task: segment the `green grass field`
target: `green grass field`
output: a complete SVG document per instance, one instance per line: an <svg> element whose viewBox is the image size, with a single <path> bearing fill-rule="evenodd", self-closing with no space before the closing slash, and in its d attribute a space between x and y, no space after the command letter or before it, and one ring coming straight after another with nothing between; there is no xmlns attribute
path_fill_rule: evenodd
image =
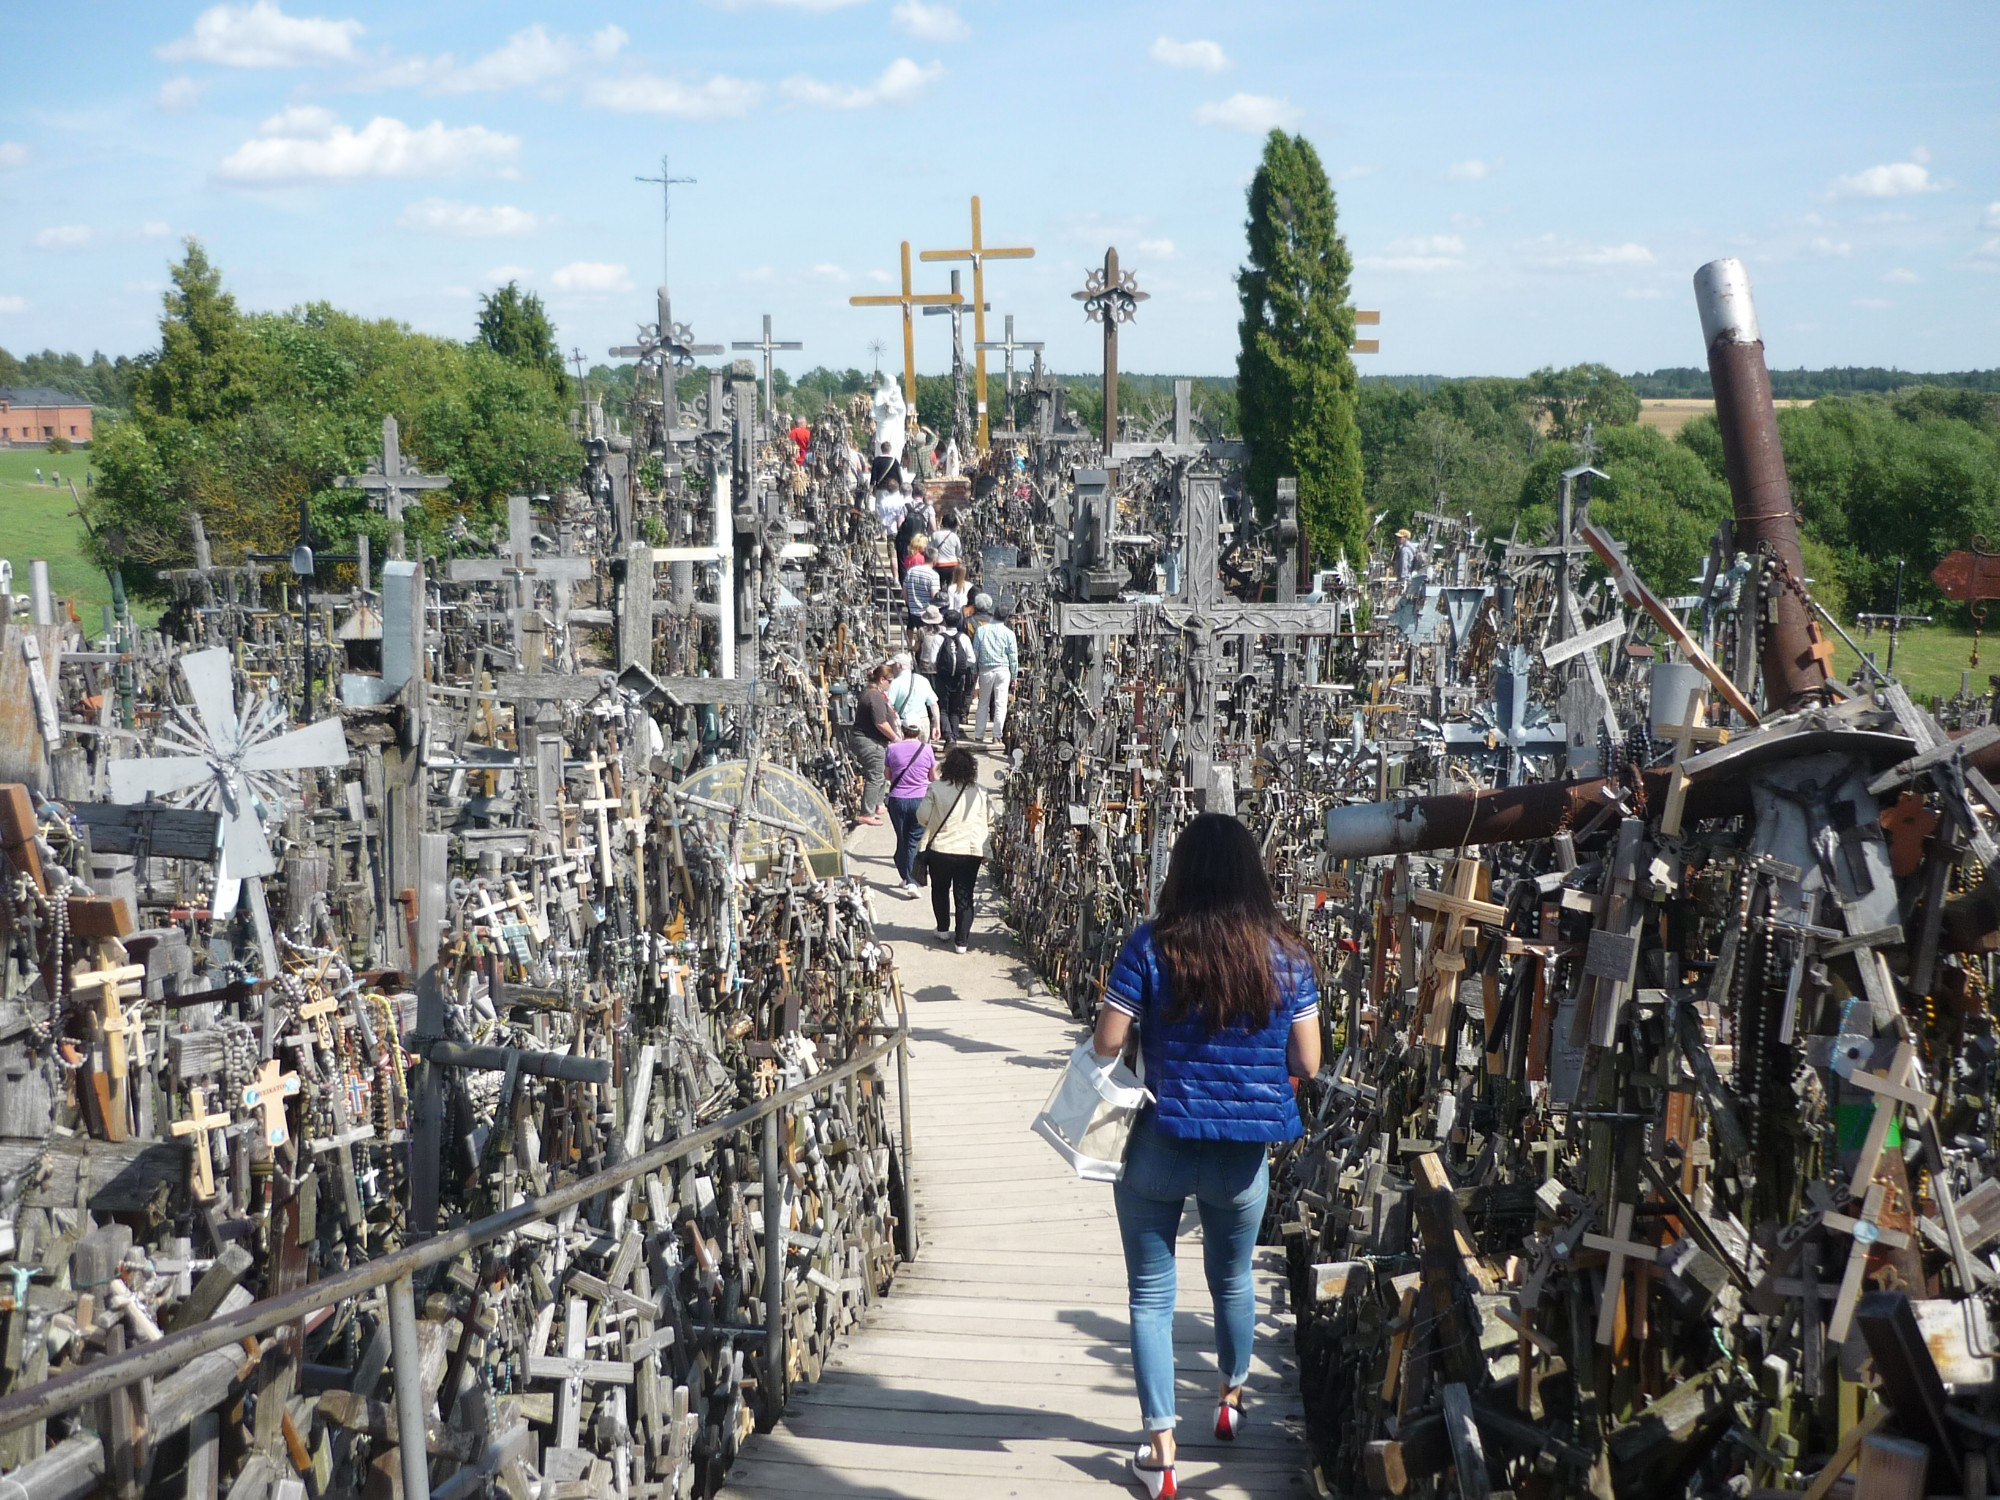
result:
<svg viewBox="0 0 2000 1500"><path fill-rule="evenodd" d="M51 454L44 450L0 449L0 555L13 563L16 592L28 592L31 561L38 558L49 561L52 586L58 596L73 600L87 630L94 634L100 624L101 606L112 602L108 578L81 557L84 533L66 480L74 477L79 493L83 490L88 453ZM66 482L55 486L47 481L58 470ZM35 469L42 470L43 483L35 484Z"/></svg>
<svg viewBox="0 0 2000 1500"><path fill-rule="evenodd" d="M1927 703L1933 696L1951 699L1960 692L1961 674L1969 671L1970 692L1977 697L1991 692L1987 677L2000 671L2000 618L1980 641L1980 666L1970 665L1973 640L1971 631L1944 624L1908 628L1899 635L1893 673L1920 703ZM1889 640L1885 630L1868 638L1857 628L1849 625L1849 632L1861 647L1873 656L1878 666L1887 666ZM1860 669L1858 661L1845 644L1838 644L1834 664L1836 675L1847 681Z"/></svg>

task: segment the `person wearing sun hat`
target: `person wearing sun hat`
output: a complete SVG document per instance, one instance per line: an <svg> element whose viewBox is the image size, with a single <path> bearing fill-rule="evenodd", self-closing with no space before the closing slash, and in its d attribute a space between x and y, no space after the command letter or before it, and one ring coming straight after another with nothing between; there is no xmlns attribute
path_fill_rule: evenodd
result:
<svg viewBox="0 0 2000 1500"><path fill-rule="evenodd" d="M1400 580L1406 580L1415 572L1418 552L1409 529L1403 528L1396 531L1397 546L1394 561L1394 576Z"/></svg>

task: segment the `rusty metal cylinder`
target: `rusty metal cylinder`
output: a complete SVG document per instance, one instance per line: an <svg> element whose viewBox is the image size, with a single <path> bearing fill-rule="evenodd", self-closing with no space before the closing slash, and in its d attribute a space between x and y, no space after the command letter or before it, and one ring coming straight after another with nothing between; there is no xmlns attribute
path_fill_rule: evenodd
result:
<svg viewBox="0 0 2000 1500"><path fill-rule="evenodd" d="M1766 706L1773 712L1789 711L1821 698L1829 680L1824 662L1812 654L1811 613L1802 594L1804 570L1795 512L1781 448L1767 365L1747 272L1740 260L1724 257L1695 272L1694 287L1707 352L1729 487L1732 493L1737 548L1756 557L1773 556L1800 590L1778 584L1766 594L1774 606L1764 621L1761 658Z"/></svg>

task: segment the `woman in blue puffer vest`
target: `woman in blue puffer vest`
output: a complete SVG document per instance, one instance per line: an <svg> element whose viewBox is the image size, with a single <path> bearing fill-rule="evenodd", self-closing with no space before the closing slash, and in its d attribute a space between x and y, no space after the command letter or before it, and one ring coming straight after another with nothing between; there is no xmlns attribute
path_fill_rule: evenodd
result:
<svg viewBox="0 0 2000 1500"><path fill-rule="evenodd" d="M1316 1074L1322 1056L1318 993L1308 952L1276 905L1255 841L1243 823L1220 813L1193 818L1175 844L1155 918L1129 937L1109 977L1095 1035L1095 1055L1107 1061L1121 1053L1136 1023L1147 1084L1158 1100L1136 1122L1115 1197L1128 1273L1133 1361L1147 1444L1134 1453L1131 1470L1154 1500L1176 1495L1173 1321L1177 1290L1175 1243L1186 1198L1195 1196L1203 1231L1206 1278L1214 1306L1220 1386L1215 1435L1229 1441L1240 1430L1255 1311L1251 1261L1268 1194L1268 1148L1299 1136L1302 1128L1292 1080Z"/></svg>

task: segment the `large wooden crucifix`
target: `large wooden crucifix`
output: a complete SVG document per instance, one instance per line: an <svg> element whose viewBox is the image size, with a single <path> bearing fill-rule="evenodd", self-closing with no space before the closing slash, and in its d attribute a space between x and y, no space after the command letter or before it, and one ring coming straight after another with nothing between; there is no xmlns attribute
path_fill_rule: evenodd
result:
<svg viewBox="0 0 2000 1500"><path fill-rule="evenodd" d="M990 440L988 414L986 368L984 354L988 347L984 322L986 306L983 280L984 264L987 259L1030 259L1036 254L1032 247L989 247L983 241L980 197L973 195L971 199L971 241L967 248L923 251L920 258L924 261L969 261L972 267L975 334L976 438L980 453L988 449ZM1012 393L1012 350L1008 354L1010 404ZM1008 326L1008 340L1012 340L1011 317Z"/></svg>
<svg viewBox="0 0 2000 1500"><path fill-rule="evenodd" d="M764 413L767 422L775 421L775 408L773 392L773 353L780 350L799 350L803 348L803 342L774 340L771 314L762 314L762 336L760 340L746 341L733 341L731 347L736 350L760 350L762 354L762 389Z"/></svg>
<svg viewBox="0 0 2000 1500"><path fill-rule="evenodd" d="M982 315L975 313L976 352L983 357L979 360L979 398L980 443L983 450L989 443L984 382L983 354L988 351L1004 352L1004 365L1008 431L1015 430L1014 395L1017 351L1029 351L1039 354L1043 347L1042 341L1017 341L1014 332L1014 316L1010 313L1004 316L1004 339L992 341L986 340L978 328ZM975 278L975 299L981 297Z"/></svg>
<svg viewBox="0 0 2000 1500"><path fill-rule="evenodd" d="M914 307L942 305L960 300L956 292L921 294L914 292L912 284L910 242L901 243L901 288L899 293L891 295L850 296L851 306L897 306L901 308L904 350L904 384L907 406L913 417L917 407L917 397L914 352Z"/></svg>
<svg viewBox="0 0 2000 1500"><path fill-rule="evenodd" d="M1135 273L1121 269L1116 247L1108 247L1102 268L1088 270L1085 287L1071 295L1083 303L1087 318L1102 323L1104 330L1104 400L1102 444L1108 465L1116 444L1118 385L1118 323L1133 321L1137 303L1150 295L1138 289Z"/></svg>
<svg viewBox="0 0 2000 1500"><path fill-rule="evenodd" d="M336 476L334 483L337 488L359 488L379 497L391 523L389 556L400 561L405 556L403 518L406 496L412 492L443 488L452 483L448 477L423 474L406 466L401 451L397 419L391 413L383 418L381 456L369 463L364 474Z"/></svg>
<svg viewBox="0 0 2000 1500"><path fill-rule="evenodd" d="M1233 810L1234 788L1228 776L1215 774L1216 724L1214 644L1218 636L1325 635L1337 630L1334 604L1261 605L1225 602L1220 571L1222 512L1221 471L1212 461L1201 460L1184 472L1183 539L1185 565L1180 598L1164 603L1059 604L1059 629L1066 638L1136 634L1151 620L1184 632L1187 644L1184 689L1189 760L1198 789L1208 798L1211 810Z"/></svg>

